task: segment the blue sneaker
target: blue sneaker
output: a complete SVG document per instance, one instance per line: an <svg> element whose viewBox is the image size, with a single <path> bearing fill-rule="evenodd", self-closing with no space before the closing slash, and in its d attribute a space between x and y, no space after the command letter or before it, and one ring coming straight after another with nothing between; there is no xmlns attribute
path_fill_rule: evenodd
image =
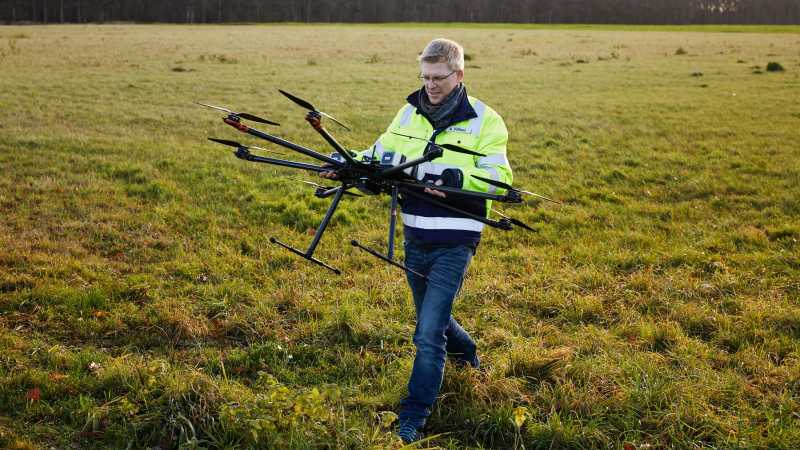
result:
<svg viewBox="0 0 800 450"><path fill-rule="evenodd" d="M457 367L463 368L468 365L475 369L480 369L480 361L477 355L477 351L471 355L455 354L449 354L448 356Z"/></svg>
<svg viewBox="0 0 800 450"><path fill-rule="evenodd" d="M417 441L422 438L422 434L412 423L406 422L399 427L398 434L404 444L409 444Z"/></svg>
<svg viewBox="0 0 800 450"><path fill-rule="evenodd" d="M480 361L477 355L477 351L475 351L471 358L467 359L468 363L475 369L480 369Z"/></svg>

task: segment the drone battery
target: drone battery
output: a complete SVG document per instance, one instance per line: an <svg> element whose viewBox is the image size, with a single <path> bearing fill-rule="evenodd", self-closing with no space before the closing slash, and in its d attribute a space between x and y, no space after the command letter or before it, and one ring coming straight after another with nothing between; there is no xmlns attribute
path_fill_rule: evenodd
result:
<svg viewBox="0 0 800 450"><path fill-rule="evenodd" d="M383 152L380 163L381 167L387 168L399 165L406 161L406 157L402 153L394 152Z"/></svg>

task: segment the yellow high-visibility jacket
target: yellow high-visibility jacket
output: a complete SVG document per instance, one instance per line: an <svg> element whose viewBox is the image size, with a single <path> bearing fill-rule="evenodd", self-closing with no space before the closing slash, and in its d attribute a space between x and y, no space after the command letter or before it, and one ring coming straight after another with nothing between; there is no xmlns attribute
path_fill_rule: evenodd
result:
<svg viewBox="0 0 800 450"><path fill-rule="evenodd" d="M399 162L399 155L404 155L406 161L421 157L428 144L422 140L399 136L392 132L433 141L437 144L452 144L487 155L482 157L453 152L445 149L443 156L430 162L418 165L412 173L417 179L425 181L437 181L446 169L459 169L463 175L462 189L491 193L502 193L502 189L471 177L475 175L512 184L512 173L506 154L508 132L500 115L480 100L467 96L452 115L447 125L436 130L418 106L418 92L413 92L408 98L408 103L400 109L386 131L378 139L373 148L366 151L361 155L373 155L384 163L394 159L394 166ZM484 224L468 217L417 198L407 196L401 199L402 216L405 238L423 244L439 245L458 244L477 245ZM487 217L492 201L449 194L446 199L433 198L479 216Z"/></svg>

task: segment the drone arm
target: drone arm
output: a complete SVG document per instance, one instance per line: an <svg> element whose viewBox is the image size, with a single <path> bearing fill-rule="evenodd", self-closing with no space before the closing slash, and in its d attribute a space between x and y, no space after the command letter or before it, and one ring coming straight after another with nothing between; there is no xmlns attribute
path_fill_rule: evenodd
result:
<svg viewBox="0 0 800 450"><path fill-rule="evenodd" d="M443 152L442 148L434 147L427 151L426 151L422 157L407 162L381 171L378 175L383 178L387 178L397 174L407 169L426 162L429 162L441 156Z"/></svg>
<svg viewBox="0 0 800 450"><path fill-rule="evenodd" d="M429 188L446 193L453 194L458 194L475 198L490 200L494 200L502 202L507 201L507 197L503 195L493 194L482 192L471 191L453 187L440 185L434 185L427 183L408 181L397 181L396 184L401 187L407 190L415 190L420 191Z"/></svg>
<svg viewBox="0 0 800 450"><path fill-rule="evenodd" d="M473 214L450 205L434 199L430 194L421 194L409 189L401 187L401 193L422 199L435 205L463 215L469 218L493 227L507 230L511 229L510 222L504 221L495 221L479 215Z"/></svg>
<svg viewBox="0 0 800 450"><path fill-rule="evenodd" d="M321 125L321 117L319 113L314 111L312 111L307 114L306 119L317 132L333 147L335 151L343 157L345 161L352 165L360 165L361 163L355 160L350 152L340 145L336 139Z"/></svg>
<svg viewBox="0 0 800 450"><path fill-rule="evenodd" d="M507 163L503 164L498 164L488 163L479 160L486 161L486 158L478 158L480 163L475 167L462 167L463 179L463 188L470 191L482 192L496 195L505 193L505 189L474 178L473 174L484 178L509 184L512 177L510 168ZM505 159L505 155L497 154L499 155L490 155L498 159Z"/></svg>
<svg viewBox="0 0 800 450"><path fill-rule="evenodd" d="M262 132L254 128L248 126L241 123L236 116L229 116L223 119L225 123L243 132L295 151L332 165L336 167L340 167L344 165L343 163L320 153L286 140Z"/></svg>
<svg viewBox="0 0 800 450"><path fill-rule="evenodd" d="M259 156L252 154L244 148L241 148L233 154L238 158L249 161L269 164L293 168L306 170L319 173L331 169L311 164L272 158Z"/></svg>
<svg viewBox="0 0 800 450"><path fill-rule="evenodd" d="M363 197L361 195L347 191L354 186L347 184L343 184L342 186L331 188L320 187L315 194L316 197L321 198L326 198L338 193L340 190L344 190L344 195L356 196L357 197Z"/></svg>

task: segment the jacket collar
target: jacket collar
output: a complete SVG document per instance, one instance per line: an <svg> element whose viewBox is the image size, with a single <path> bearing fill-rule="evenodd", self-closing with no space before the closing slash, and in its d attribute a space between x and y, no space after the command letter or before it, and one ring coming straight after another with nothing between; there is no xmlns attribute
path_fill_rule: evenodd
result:
<svg viewBox="0 0 800 450"><path fill-rule="evenodd" d="M477 114L469 102L467 94L453 113L448 121L446 126L442 127L442 129L446 128L456 123L477 117ZM425 88L420 88L422 89L413 92L407 97L408 103L415 107L416 113L421 115L427 119L432 124L431 120L421 109L419 103L419 98L420 90Z"/></svg>

